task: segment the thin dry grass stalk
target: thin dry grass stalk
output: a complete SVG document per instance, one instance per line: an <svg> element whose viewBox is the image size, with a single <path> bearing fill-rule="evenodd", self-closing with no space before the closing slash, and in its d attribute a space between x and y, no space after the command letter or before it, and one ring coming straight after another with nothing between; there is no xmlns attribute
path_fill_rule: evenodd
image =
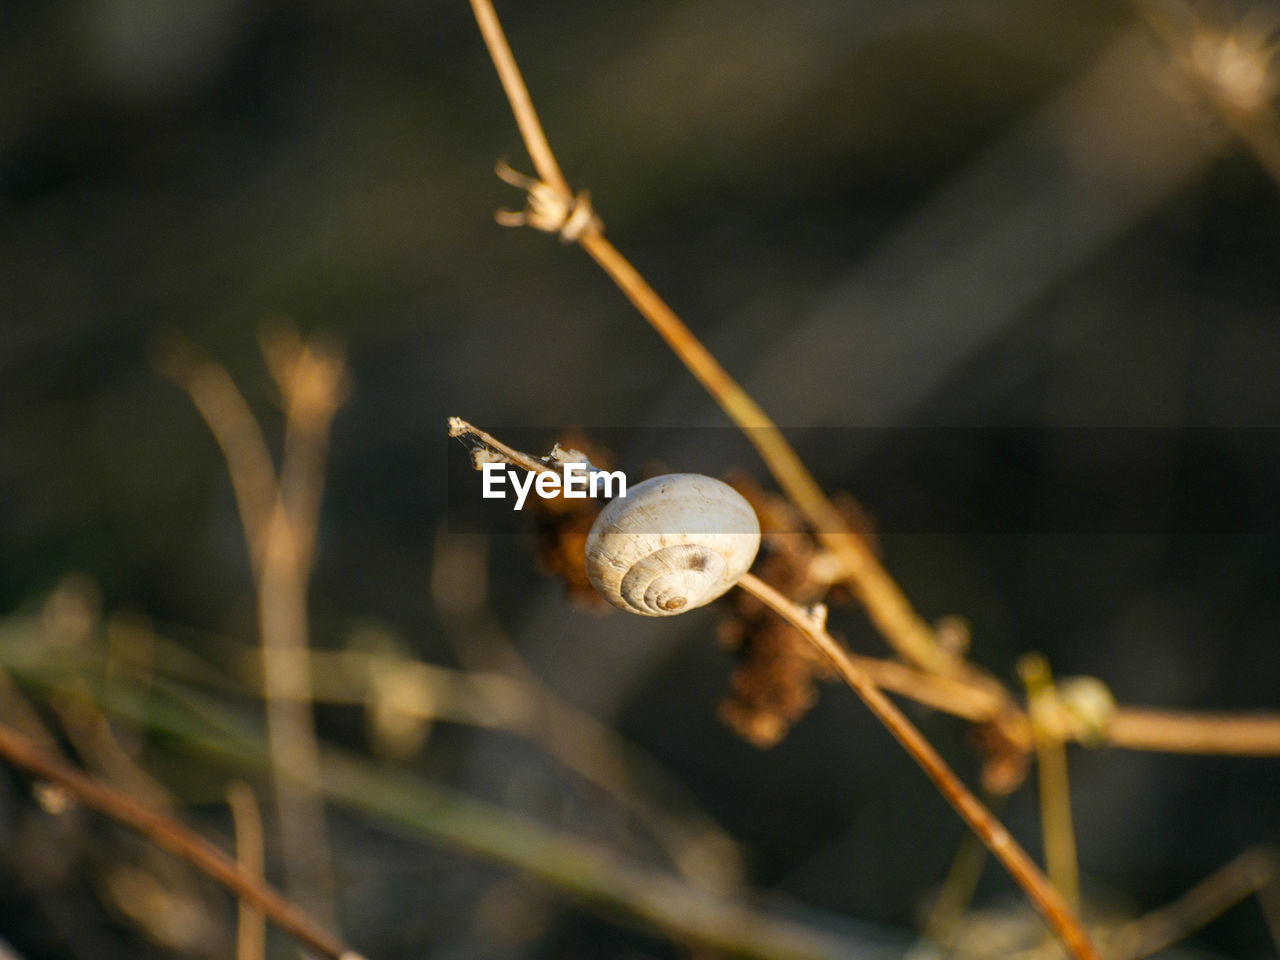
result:
<svg viewBox="0 0 1280 960"><path fill-rule="evenodd" d="M1030 900L1069 951L1080 960L1100 960L1100 954L1073 910L1017 842L979 799L968 790L928 741L901 711L885 696L825 629L822 617L797 607L767 584L748 572L737 585L758 598L800 631L832 664L842 678L920 766L944 797L1022 888Z"/></svg>
<svg viewBox="0 0 1280 960"><path fill-rule="evenodd" d="M259 425L228 373L195 345L174 336L156 351L156 365L188 393L223 451L240 512L257 590L259 626L263 650L265 697L283 855L290 892L334 927L332 868L319 783L319 759L312 717L308 652L307 585L312 563L330 422L348 390L345 364L332 346L304 343L293 327L278 323L262 335L262 351L283 398L286 415L284 450L278 478Z"/></svg>
<svg viewBox="0 0 1280 960"><path fill-rule="evenodd" d="M318 955L336 960L360 960L359 956L307 916L301 909L264 884L261 879L242 869L227 855L178 822L149 808L93 778L51 757L25 737L8 727L0 724L0 755L12 765L61 788L80 802L135 830L163 849L187 862L228 889L241 900L256 905L293 939Z"/></svg>
<svg viewBox="0 0 1280 960"><path fill-rule="evenodd" d="M238 779L227 784L226 797L232 814L235 831L236 863L245 874L262 880L264 867L264 851L262 822L257 802L249 785ZM266 916L260 907L241 898L238 908L236 960L262 960L265 956Z"/></svg>
<svg viewBox="0 0 1280 960"><path fill-rule="evenodd" d="M1152 708L1122 707L1115 711L1105 729L1105 744L1135 750L1196 754L1254 756L1280 756L1280 716L1271 713L1241 714L1214 712L1171 711Z"/></svg>
<svg viewBox="0 0 1280 960"><path fill-rule="evenodd" d="M153 362L158 370L183 389L210 428L226 462L255 579L260 575L264 549L263 538L277 490L277 482L271 455L255 417L226 370L195 344L181 336L173 335L161 340L152 351Z"/></svg>
<svg viewBox="0 0 1280 960"><path fill-rule="evenodd" d="M1055 887L1073 909L1079 909L1080 897L1078 860L1071 806L1068 769L1065 742L1052 718L1046 715L1058 707L1058 698L1047 661L1040 654L1026 654L1018 661L1018 671L1026 687L1028 708L1034 732L1042 840L1046 870Z"/></svg>

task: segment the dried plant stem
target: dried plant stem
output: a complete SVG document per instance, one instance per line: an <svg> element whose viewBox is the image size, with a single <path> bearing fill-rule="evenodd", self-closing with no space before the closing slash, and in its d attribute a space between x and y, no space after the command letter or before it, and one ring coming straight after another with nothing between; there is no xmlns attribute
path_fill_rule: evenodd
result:
<svg viewBox="0 0 1280 960"><path fill-rule="evenodd" d="M619 251L600 232L588 231L578 243L599 264L759 452L781 488L805 516L825 546L839 559L848 582L878 629L901 656L922 669L943 674L954 674L958 665L954 655L937 643L932 628L916 613L903 593L869 548L864 538L854 535L793 448L767 414L729 374Z"/></svg>
<svg viewBox="0 0 1280 960"><path fill-rule="evenodd" d="M798 630L830 661L842 678L920 766L951 805L1020 886L1065 946L1077 960L1100 960L1100 955L1082 924L1060 894L1007 830L975 795L970 792L927 740L902 712L885 696L826 631L819 621L749 572L738 581L738 586L762 601Z"/></svg>
<svg viewBox="0 0 1280 960"><path fill-rule="evenodd" d="M1197 754L1253 756L1280 756L1280 716L1273 714L1247 714L1179 712L1137 707L1121 707L1116 710L1105 731L1105 742L1110 746L1135 750Z"/></svg>
<svg viewBox="0 0 1280 960"><path fill-rule="evenodd" d="M153 350L153 362L162 373L184 390L210 429L225 459L255 578L259 576L263 551L262 540L278 489L272 459L255 417L226 370L195 344L179 336L169 336Z"/></svg>
<svg viewBox="0 0 1280 960"><path fill-rule="evenodd" d="M1245 714L1164 710L1144 707L1119 706L1103 731L1069 730L1070 739L1095 747L1184 754L1265 757L1280 757L1280 715L1269 713ZM986 687L973 686L961 678L938 677L897 662L849 653L848 657L882 689L973 723L998 721L1013 743L1031 745L1033 734L1029 718L1020 709L991 694Z"/></svg>
<svg viewBox="0 0 1280 960"><path fill-rule="evenodd" d="M193 345L174 337L156 357L161 369L188 393L223 451L240 512L257 590L259 628L262 642L268 735L272 751L276 802L288 887L293 896L334 927L332 867L325 833L323 804L319 787L319 761L310 703L306 597L313 552L329 425L346 392L345 368L335 351L303 343L294 329L281 324L262 336L262 350L284 400L286 419L284 452L278 480L258 422L224 368Z"/></svg>
<svg viewBox="0 0 1280 960"><path fill-rule="evenodd" d="M313 921L300 909L267 886L258 878L243 870L223 852L183 825L49 756L29 740L7 726L0 725L0 756L16 767L64 789L81 802L132 828L172 854L184 860L224 886L243 901L254 904L296 941L319 955L337 960L352 960L358 956Z"/></svg>
<svg viewBox="0 0 1280 960"><path fill-rule="evenodd" d="M554 472L553 468L546 462L509 446L488 433L457 417L450 417L448 421L449 435L454 438L467 439L484 447L489 452L500 456L512 464L531 472Z"/></svg>
<svg viewBox="0 0 1280 960"><path fill-rule="evenodd" d="M490 0L470 0L473 12L526 146L540 179L559 193L567 197L571 192L551 149L499 20Z"/></svg>
<svg viewBox="0 0 1280 960"><path fill-rule="evenodd" d="M326 833L318 750L311 707L307 589L312 564L329 428L344 395L345 371L340 359L333 353L303 343L292 328L282 327L263 335L262 350L285 403L286 425L278 491L264 535L258 593L268 737L273 758L273 776L282 847L291 892L329 924L336 927L333 872Z"/></svg>
<svg viewBox="0 0 1280 960"><path fill-rule="evenodd" d="M226 797L232 814L235 831L236 862L244 873L261 880L264 868L264 853L262 824L258 806L252 790L244 781L234 780L226 787ZM239 900L238 912L236 960L262 960L265 956L265 915L261 908L245 900Z"/></svg>
<svg viewBox="0 0 1280 960"><path fill-rule="evenodd" d="M978 885L987 856L987 849L972 831L966 831L962 836L946 878L924 924L924 937L939 946L949 949L953 946L957 930Z"/></svg>
<svg viewBox="0 0 1280 960"><path fill-rule="evenodd" d="M932 629L917 613L862 539L853 533L771 419L733 379L633 267L592 224L577 241L611 277L697 379L753 443L783 490L790 496L844 567L845 578L864 605L872 621L899 655L927 671L954 674L960 665L956 657L937 642ZM540 124L527 89L490 0L471 0L471 6L540 180L562 197L567 208L573 198Z"/></svg>
<svg viewBox="0 0 1280 960"><path fill-rule="evenodd" d="M332 916L333 881L324 828L324 810L318 787L318 752L311 710L310 672L305 614L306 594L288 547L289 534L278 518L267 538L269 544L259 588L259 621L263 652L264 699L266 704L268 742L272 751L276 806L283 854L290 892L320 916Z"/></svg>
<svg viewBox="0 0 1280 960"><path fill-rule="evenodd" d="M1070 798L1068 765L1064 742L1050 719L1056 705L1057 695L1047 660L1041 654L1026 654L1018 660L1018 671L1027 689L1028 708L1034 733L1042 839L1046 869L1055 887L1073 909L1078 909L1080 901L1078 858Z"/></svg>
<svg viewBox="0 0 1280 960"><path fill-rule="evenodd" d="M1038 782L1037 793L1040 805L1042 840L1046 870L1053 884L1072 909L1078 909L1080 903L1079 872L1076 839L1070 801L1068 767L1066 752L1063 742L1050 736L1039 736L1036 746Z"/></svg>

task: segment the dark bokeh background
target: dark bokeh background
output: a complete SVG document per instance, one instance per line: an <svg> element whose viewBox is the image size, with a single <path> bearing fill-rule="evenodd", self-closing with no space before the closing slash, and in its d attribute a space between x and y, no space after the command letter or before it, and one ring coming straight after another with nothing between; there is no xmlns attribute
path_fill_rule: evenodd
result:
<svg viewBox="0 0 1280 960"><path fill-rule="evenodd" d="M959 612L974 625L974 658L1006 678L1019 652L1043 650L1059 672L1102 676L1124 702L1203 708L1279 708L1280 551L1273 535L1249 532L1250 493L1275 487L1274 459L1251 457L1248 431L1280 427L1280 192L1263 170L1190 95L1171 59L1124 3L1040 0L565 3L499 9L569 181L591 189L610 236L793 438L827 489L850 488L894 445L841 448L822 427L1145 427L1168 433L1168 460L1153 476L1207 506L1242 496L1244 523L1230 535L974 529L884 536L886 563L927 618ZM496 157L529 167L467 5L459 1L7 0L0 20L0 612L30 608L71 570L94 578L109 610L134 609L215 660L218 635L253 640L251 587L233 501L217 449L188 401L148 363L156 334L177 328L224 361L270 428L279 421L255 338L264 318L280 311L344 341L357 389L336 422L312 607L314 643L336 648L360 622L385 624L426 660L453 661L427 586L447 505L445 416L541 431L547 446L568 426L722 426L722 415L586 257L542 235L496 227L491 211L521 198L491 175ZM553 690L626 733L669 766L748 851L750 881L812 907L906 929L945 872L962 827L853 699L835 688L779 748L757 753L714 719L729 667L708 610L666 623L580 612L537 572L519 539L502 535L489 544L492 611ZM1176 758L1102 751L1072 753L1080 848L1087 895L1110 908L1144 910L1171 898L1249 845L1280 839L1280 768L1275 761ZM474 919L502 873L455 855L389 841L355 818L338 820L352 937L371 956L499 956ZM571 829L582 826L568 786L535 750L464 731L445 731L419 763L429 773ZM680 951L569 908L501 956L667 957ZM1210 926L1198 943L1232 956L1267 956L1270 942L1255 903ZM0 915L0 935L32 957L76 954L44 933L50 920L17 901ZM1179 430L1217 429L1230 475L1179 473ZM99 907L89 886L68 894L103 931L101 955L140 955L139 934ZM1076 469L1073 447L1039 450L1023 496L1034 517L1037 483ZM976 763L945 718L919 717L967 777ZM1016 833L1035 844L1035 798L1024 790L1004 810ZM849 609L833 622L858 650L883 649L861 615ZM681 433L622 456L682 467ZM360 721L337 710L321 714L322 733L352 742ZM989 869L979 899L987 906L1012 901L1010 882ZM746 452L734 465L767 476Z"/></svg>

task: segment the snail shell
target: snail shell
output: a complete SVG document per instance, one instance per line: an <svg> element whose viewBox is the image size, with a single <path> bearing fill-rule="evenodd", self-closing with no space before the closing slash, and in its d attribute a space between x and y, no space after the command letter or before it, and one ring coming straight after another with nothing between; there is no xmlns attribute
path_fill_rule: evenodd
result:
<svg viewBox="0 0 1280 960"><path fill-rule="evenodd" d="M713 478L696 474L669 474L641 482L607 504L595 521L586 541L586 569L591 583L604 598L621 610L649 616L669 616L704 605L728 591L753 564L761 539L758 518L749 503L730 486Z"/></svg>

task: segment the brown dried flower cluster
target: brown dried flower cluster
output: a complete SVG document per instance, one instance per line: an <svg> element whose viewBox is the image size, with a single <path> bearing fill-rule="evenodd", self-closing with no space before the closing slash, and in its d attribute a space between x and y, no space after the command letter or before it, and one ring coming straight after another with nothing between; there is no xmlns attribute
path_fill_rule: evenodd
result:
<svg viewBox="0 0 1280 960"><path fill-rule="evenodd" d="M815 681L832 675L829 666L793 627L781 620L754 597L742 591L732 597L736 612L719 626L719 641L737 655L738 665L730 679L730 692L719 708L719 717L752 745L764 749L776 745L817 700ZM750 502L760 520L763 536L763 552L755 567L759 575L793 601L804 606L820 603L847 603L852 598L842 589L832 589L839 568L811 535L802 532L805 521L787 498L763 491L748 475L732 475L728 481ZM856 530L870 539L870 522L859 506L851 500L841 507Z"/></svg>
<svg viewBox="0 0 1280 960"><path fill-rule="evenodd" d="M561 494L552 498L532 497L529 505L538 525L535 557L539 568L547 574L558 578L564 583L568 596L574 603L587 608L603 611L611 607L594 589L587 576L585 564L586 538L603 504L589 498L566 498ZM565 439L563 452L576 462L587 462L603 469L612 469L612 458L610 452L590 442L583 434L570 434Z"/></svg>

